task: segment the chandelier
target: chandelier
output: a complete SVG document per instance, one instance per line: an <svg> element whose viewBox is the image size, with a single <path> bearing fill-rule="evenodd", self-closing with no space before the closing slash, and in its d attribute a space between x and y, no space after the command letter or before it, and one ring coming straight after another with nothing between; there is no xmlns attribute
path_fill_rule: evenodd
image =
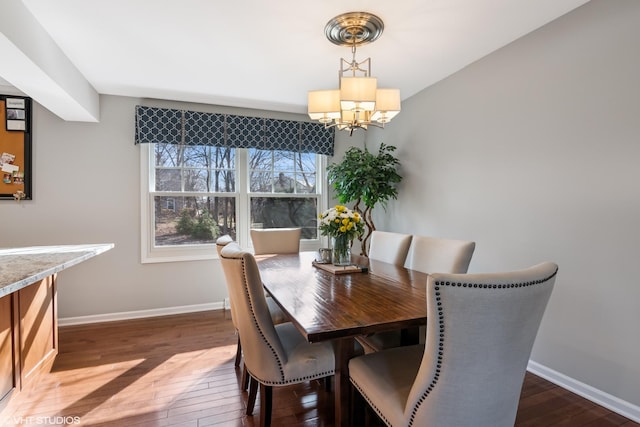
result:
<svg viewBox="0 0 640 427"><path fill-rule="evenodd" d="M398 89L377 87L377 79L371 76L371 57L360 62L356 61L356 47L375 41L382 33L384 25L380 18L367 12L351 12L336 16L325 25L325 34L329 41L337 45L351 47L352 57L350 62L341 57L339 72L339 89L308 91L308 114L311 119L324 123L326 127L334 126L339 130L347 130L352 134L354 130L360 128L366 130L368 126L384 127L401 109L400 94Z"/></svg>

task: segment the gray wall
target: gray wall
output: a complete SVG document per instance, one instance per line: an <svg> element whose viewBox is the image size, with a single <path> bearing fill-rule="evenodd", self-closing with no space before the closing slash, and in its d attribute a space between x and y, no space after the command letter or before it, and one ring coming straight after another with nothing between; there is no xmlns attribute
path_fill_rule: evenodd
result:
<svg viewBox="0 0 640 427"><path fill-rule="evenodd" d="M39 105L34 104L33 137L33 201L0 201L0 247L92 243L116 243L113 250L66 270L59 275L59 315L64 323L115 319L221 307L227 294L218 260L145 264L140 264L140 150L134 143L134 106L140 104L162 107L193 109L199 111L223 112L297 120L307 118L302 115L131 98L102 95L100 123L65 122ZM362 142L362 135L350 139L343 134L337 137L336 157L341 157L347 142Z"/></svg>
<svg viewBox="0 0 640 427"><path fill-rule="evenodd" d="M640 253L640 2L636 0L595 0L425 90L403 103L403 112L383 131L368 131L366 144L372 150L382 141L397 146L404 178L398 201L375 213L378 229L471 240L478 242L469 272L479 272L523 268L548 259L559 264L559 276L531 357L537 363L633 404L640 406L640 285L638 275Z"/></svg>
<svg viewBox="0 0 640 427"><path fill-rule="evenodd" d="M147 264L140 264L140 150L134 143L134 107L138 104L240 114L264 115L275 118L294 119L305 118L300 115L178 103L174 102L107 96L101 97L101 123L65 122L37 104L34 109L33 146L33 201L4 201L0 203L0 247L115 242L113 250L63 272L59 276L59 314L62 319L73 322L80 317L89 321L221 307L227 294L218 260Z"/></svg>
<svg viewBox="0 0 640 427"><path fill-rule="evenodd" d="M225 295L224 288L212 286L211 278L223 274L214 263L194 262L190 263L140 264L140 171L139 148L134 145L134 107L140 100L128 98L101 96L101 122L94 124L63 121L38 105L34 108L33 149L33 168L34 172L33 201L3 202L0 206L0 246L17 246L114 242L115 249L63 272L59 276L59 312L61 318L161 308L166 307L221 302Z"/></svg>

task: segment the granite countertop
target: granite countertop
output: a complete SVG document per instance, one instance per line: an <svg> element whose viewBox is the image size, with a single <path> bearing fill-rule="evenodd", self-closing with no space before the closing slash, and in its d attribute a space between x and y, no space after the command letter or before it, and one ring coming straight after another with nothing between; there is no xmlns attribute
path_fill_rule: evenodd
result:
<svg viewBox="0 0 640 427"><path fill-rule="evenodd" d="M105 244L65 245L9 248L0 248L0 297L7 295L49 276L107 251L114 247L113 243Z"/></svg>

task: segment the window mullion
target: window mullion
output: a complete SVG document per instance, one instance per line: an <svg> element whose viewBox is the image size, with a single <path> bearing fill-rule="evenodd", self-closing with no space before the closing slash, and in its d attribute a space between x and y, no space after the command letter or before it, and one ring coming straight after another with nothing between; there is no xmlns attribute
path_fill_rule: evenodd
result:
<svg viewBox="0 0 640 427"><path fill-rule="evenodd" d="M238 206L236 210L237 217L237 225L236 230L238 243L243 247L249 247L250 210L249 195L249 173L250 171L248 149L237 149L236 180L237 184L236 189L238 196Z"/></svg>

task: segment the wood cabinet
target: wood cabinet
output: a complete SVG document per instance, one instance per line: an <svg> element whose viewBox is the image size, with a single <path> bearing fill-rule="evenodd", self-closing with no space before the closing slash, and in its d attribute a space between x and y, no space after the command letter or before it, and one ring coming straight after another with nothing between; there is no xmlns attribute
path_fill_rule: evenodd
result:
<svg viewBox="0 0 640 427"><path fill-rule="evenodd" d="M12 294L0 298L0 397L1 401L5 401L16 385L16 374L14 366L14 355L16 350L14 329L13 308L14 295Z"/></svg>
<svg viewBox="0 0 640 427"><path fill-rule="evenodd" d="M58 350L57 325L56 282L56 275L51 275L19 290L0 298L0 410L7 404L14 392L19 391L29 386L41 372L45 372L50 369Z"/></svg>
<svg viewBox="0 0 640 427"><path fill-rule="evenodd" d="M115 246L111 243L105 244L43 246L15 248L0 248L0 340L0 412L18 392L35 383L40 373L49 371L58 352L58 334L56 282L57 273L111 249Z"/></svg>

